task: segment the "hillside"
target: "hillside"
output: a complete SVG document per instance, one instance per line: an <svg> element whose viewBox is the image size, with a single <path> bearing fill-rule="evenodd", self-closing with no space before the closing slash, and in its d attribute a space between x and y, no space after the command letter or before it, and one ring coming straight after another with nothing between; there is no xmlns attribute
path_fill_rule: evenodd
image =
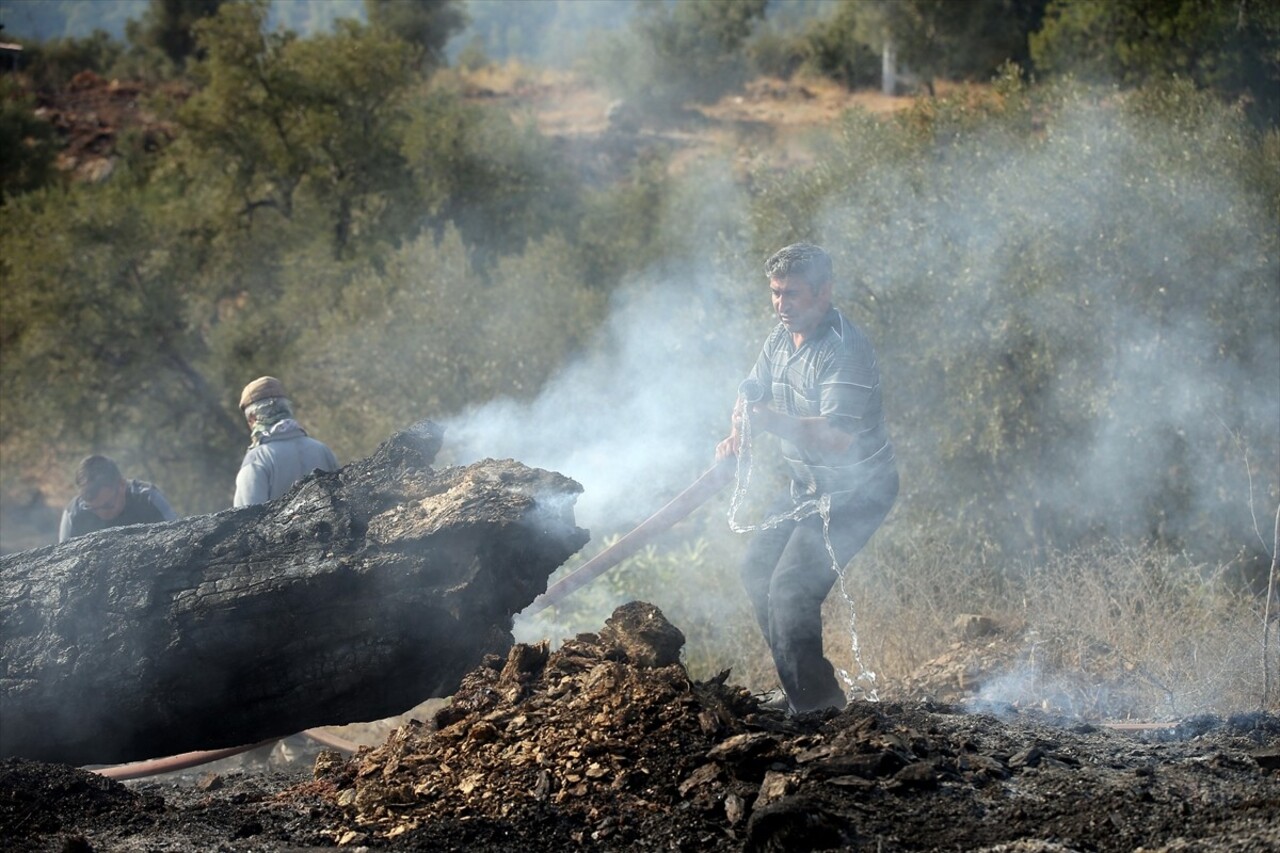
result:
<svg viewBox="0 0 1280 853"><path fill-rule="evenodd" d="M779 171L811 162L813 133L830 127L846 109L859 108L878 115L909 107L910 98L889 98L872 91L850 92L826 79L787 81L774 78L757 78L740 94L727 96L718 103L690 110L679 122L657 125L629 118L605 92L574 73L531 68L514 63L471 71L449 70L434 83L457 90L468 101L508 113L520 122L531 122L563 152L574 168L591 183L605 184L622 179L645 153L659 152L666 157L672 174L680 177L710 158L731 161L742 171L762 162ZM107 79L86 70L61 89L32 91L36 115L54 128L60 149L54 166L72 181L93 183L109 180L123 156L153 152L174 141L181 129L161 112L160 103L180 104L193 93L189 85L174 81L157 88L138 81ZM43 545L55 539L58 514L72 493L65 471L51 469L46 477L8 485L0 513L0 554Z"/></svg>
<svg viewBox="0 0 1280 853"><path fill-rule="evenodd" d="M792 81L763 77L750 82L741 94L731 94L714 104L695 108L677 125L653 126L642 121L610 119L613 102L607 93L575 74L511 64L468 71L447 71L436 85L455 86L467 99L503 110L536 124L539 131L581 155L578 164L586 168L592 155L604 151L634 156L639 148L653 146L672 152L672 168L680 171L707 155L735 151L743 160L764 152L778 166L807 162L811 131L830 127L846 109L860 108L876 115L908 107L912 99L888 97L873 91L850 92L830 80L819 78ZM107 80L89 71L80 73L63 90L36 92L36 114L54 126L62 145L56 167L79 180L96 181L109 177L125 136L134 136L144 150L153 150L174 138L178 128L150 105L157 94L177 104L190 95L189 87L175 82L155 91L139 81Z"/></svg>

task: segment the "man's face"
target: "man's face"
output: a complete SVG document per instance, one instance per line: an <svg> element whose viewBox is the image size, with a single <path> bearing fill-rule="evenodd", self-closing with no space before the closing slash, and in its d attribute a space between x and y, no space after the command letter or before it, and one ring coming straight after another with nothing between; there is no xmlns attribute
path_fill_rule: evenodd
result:
<svg viewBox="0 0 1280 853"><path fill-rule="evenodd" d="M114 484L100 487L92 495L83 495L82 500L87 508L95 515L105 521L110 521L120 515L124 508L126 499L126 486L123 479Z"/></svg>
<svg viewBox="0 0 1280 853"><path fill-rule="evenodd" d="M771 279L770 286L773 307L780 321L791 334L805 337L812 333L826 316L830 308L831 285L829 281L814 288L797 276L783 279Z"/></svg>

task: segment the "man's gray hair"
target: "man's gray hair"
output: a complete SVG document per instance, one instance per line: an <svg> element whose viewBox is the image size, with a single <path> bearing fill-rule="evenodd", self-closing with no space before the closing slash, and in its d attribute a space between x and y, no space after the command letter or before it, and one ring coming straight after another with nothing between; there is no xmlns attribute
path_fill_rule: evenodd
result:
<svg viewBox="0 0 1280 853"><path fill-rule="evenodd" d="M789 278L798 278L807 283L811 288L815 288L833 279L833 267L831 257L821 248L813 244L801 242L789 245L777 251L765 261L765 270L770 280L783 280Z"/></svg>

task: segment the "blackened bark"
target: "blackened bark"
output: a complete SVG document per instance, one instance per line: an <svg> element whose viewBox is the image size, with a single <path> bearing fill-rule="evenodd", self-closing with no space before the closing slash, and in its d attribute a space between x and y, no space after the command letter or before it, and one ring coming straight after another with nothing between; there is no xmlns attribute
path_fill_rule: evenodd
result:
<svg viewBox="0 0 1280 853"><path fill-rule="evenodd" d="M390 438L370 458L306 478L278 501L160 524L119 528L0 558L0 755L79 764L119 762L250 743L312 727L375 719L402 712L428 697L448 695L483 656L510 647L512 617L545 590L548 576L587 541L587 532L575 526L572 507L582 487L566 477L505 460L432 470L442 430L425 422Z"/></svg>

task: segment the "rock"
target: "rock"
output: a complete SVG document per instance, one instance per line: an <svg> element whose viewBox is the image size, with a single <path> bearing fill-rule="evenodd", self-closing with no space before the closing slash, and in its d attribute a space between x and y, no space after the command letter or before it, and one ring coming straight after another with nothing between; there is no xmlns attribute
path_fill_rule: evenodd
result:
<svg viewBox="0 0 1280 853"><path fill-rule="evenodd" d="M623 650L628 660L638 666L647 667L660 667L678 664L685 639L681 631L669 623L653 605L642 602L632 602L617 609L607 621L601 635L602 641L615 643Z"/></svg>

